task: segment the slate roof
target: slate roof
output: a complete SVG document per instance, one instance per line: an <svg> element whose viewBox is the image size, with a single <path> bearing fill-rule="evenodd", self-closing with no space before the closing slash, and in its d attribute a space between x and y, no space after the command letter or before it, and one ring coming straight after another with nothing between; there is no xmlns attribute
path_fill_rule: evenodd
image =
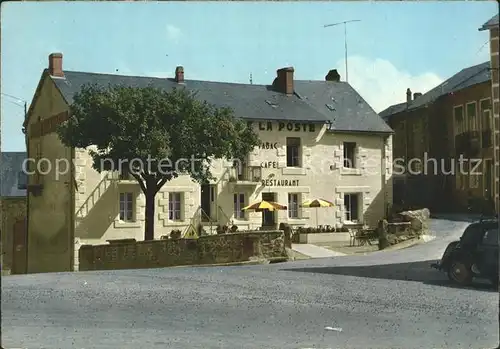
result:
<svg viewBox="0 0 500 349"><path fill-rule="evenodd" d="M389 133L394 132L359 94L347 82L315 81L311 81L295 80L294 85L295 91L299 96L316 110L328 116L331 123L330 129L334 131L353 131Z"/></svg>
<svg viewBox="0 0 500 349"><path fill-rule="evenodd" d="M471 67L465 68L442 83L416 99L411 101L409 104L405 102L391 106L380 113L381 117L385 119L389 116L399 113L405 110L413 110L427 105L428 104L432 103L442 96L467 88L471 86L489 81L491 78L490 62L485 62Z"/></svg>
<svg viewBox="0 0 500 349"><path fill-rule="evenodd" d="M480 28L479 27L480 32L482 30L487 30L491 28L497 26L498 28L499 24L499 15L497 14L494 16L488 21Z"/></svg>
<svg viewBox="0 0 500 349"><path fill-rule="evenodd" d="M0 165L0 197L22 197L26 196L26 190L21 190L17 188L20 180L25 183L27 176L20 175L23 169L23 162L26 158L27 154L24 152L1 152Z"/></svg>
<svg viewBox="0 0 500 349"><path fill-rule="evenodd" d="M232 108L238 116L248 120L262 121L267 120L296 122L332 123L332 129L348 131L393 132L385 123L349 84L342 82L310 81L294 81L295 94L290 97L273 90L272 86L265 85L245 84L192 80L185 80L183 86L197 93L197 97L219 107L225 106ZM65 79L51 77L69 105L73 102L73 97L85 84L96 84L103 87L111 85L122 85L136 87L145 87L150 85L156 88L168 90L180 86L174 79L115 75L72 71L64 71ZM327 104L334 104L333 110L328 109Z"/></svg>
<svg viewBox="0 0 500 349"><path fill-rule="evenodd" d="M382 111L378 114L383 118L381 119L387 120L387 118L391 115L393 115L399 113L403 111L407 108L408 105L407 102L403 102L398 104L393 105Z"/></svg>

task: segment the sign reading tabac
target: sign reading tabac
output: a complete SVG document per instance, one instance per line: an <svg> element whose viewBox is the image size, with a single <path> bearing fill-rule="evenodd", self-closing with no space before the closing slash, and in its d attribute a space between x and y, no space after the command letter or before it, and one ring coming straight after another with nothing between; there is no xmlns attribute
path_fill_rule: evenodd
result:
<svg viewBox="0 0 500 349"><path fill-rule="evenodd" d="M300 132L315 132L315 124L300 123L286 122L278 122L277 124L272 122L258 122L258 131L277 131Z"/></svg>
<svg viewBox="0 0 500 349"><path fill-rule="evenodd" d="M273 187L282 187L299 186L299 180L295 179L294 180L282 179L265 179L267 180L262 180L262 186Z"/></svg>

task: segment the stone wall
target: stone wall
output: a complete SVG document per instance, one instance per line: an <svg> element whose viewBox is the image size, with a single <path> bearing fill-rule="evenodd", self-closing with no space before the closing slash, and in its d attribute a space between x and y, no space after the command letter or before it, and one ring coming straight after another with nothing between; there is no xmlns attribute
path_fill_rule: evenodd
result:
<svg viewBox="0 0 500 349"><path fill-rule="evenodd" d="M96 270L129 269L152 268L188 265L219 264L249 261L253 257L266 259L271 261L286 259L285 240L285 235L283 231L251 231L228 234L201 237L197 239L176 239L115 243L103 245L82 245L79 250L79 271Z"/></svg>
<svg viewBox="0 0 500 349"><path fill-rule="evenodd" d="M2 270L10 270L12 265L13 243L13 227L17 220L26 219L26 198L22 197L18 198L7 198L1 199L1 243L2 261L1 259Z"/></svg>

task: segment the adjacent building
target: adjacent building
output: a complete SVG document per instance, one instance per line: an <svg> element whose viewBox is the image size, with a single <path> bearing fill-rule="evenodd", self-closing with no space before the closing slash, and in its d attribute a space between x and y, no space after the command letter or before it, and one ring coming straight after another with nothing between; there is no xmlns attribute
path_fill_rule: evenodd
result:
<svg viewBox="0 0 500 349"><path fill-rule="evenodd" d="M18 274L26 272L26 208L26 189L26 176L23 171L23 163L26 158L26 153L22 152L2 152L0 162L0 190L1 224L0 228L1 240L1 266L2 272L6 272L14 274Z"/></svg>
<svg viewBox="0 0 500 349"><path fill-rule="evenodd" d="M434 211L465 211L470 208L474 211L480 211L493 200L494 182L493 165L495 157L493 145L493 132L491 92L491 75L490 62L485 62L462 70L426 93L414 93L408 88L406 92L406 102L389 107L380 114L395 131L393 154L395 160L394 179L395 204L407 206L428 207Z"/></svg>
<svg viewBox="0 0 500 349"><path fill-rule="evenodd" d="M499 209L499 202L500 184L499 180L500 174L500 137L500 115L500 95L499 91L500 87L499 78L499 63L500 59L499 52L499 15L497 14L482 26L479 30L488 30L490 35L490 64L491 72L492 106L493 127L494 135L492 139L494 151L494 186L494 195L497 213Z"/></svg>
<svg viewBox="0 0 500 349"><path fill-rule="evenodd" d="M180 85L197 92L199 98L215 105L231 107L237 115L252 123L259 135L262 144L250 153L242 166L221 160L213 166L217 180L201 187L185 175L166 184L156 196L155 238L159 238L176 229L186 232L200 224L208 231L213 231L216 225L235 224L240 230L273 227L282 222L297 226L364 224L375 226L392 205L392 130L348 83L341 81L336 69L328 72L324 81L304 81L294 79L294 69L290 67L279 69L272 85L262 85L186 80L184 67L176 67L174 78L156 78L112 75L63 70L62 54L50 54L48 67L43 72L25 123L29 157L39 166L30 167L28 190L28 272L68 271L78 269L77 248L82 244L97 244L113 239L134 238L141 241L144 235L145 201L137 181L115 172L99 173L92 169L88 149L73 149L63 146L55 132L57 125L67 119L73 96L86 84L140 86L150 85L167 90ZM260 213L240 210L246 205L263 199L276 201L289 206L287 211ZM308 198L324 198L337 204L334 208L319 209L317 222L315 211L299 207ZM62 159L74 164L67 171L53 170Z"/></svg>

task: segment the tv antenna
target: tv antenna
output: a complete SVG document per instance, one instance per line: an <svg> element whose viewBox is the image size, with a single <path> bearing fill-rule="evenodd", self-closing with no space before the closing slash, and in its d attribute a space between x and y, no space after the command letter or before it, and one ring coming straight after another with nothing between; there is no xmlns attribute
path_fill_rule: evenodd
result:
<svg viewBox="0 0 500 349"><path fill-rule="evenodd" d="M345 60L346 78L346 82L348 82L348 61L347 56L348 58L347 49L347 23L358 22L362 21L360 20L354 19L356 20L350 20L329 24L324 25L324 28L336 26L343 24L344 26L344 32Z"/></svg>

